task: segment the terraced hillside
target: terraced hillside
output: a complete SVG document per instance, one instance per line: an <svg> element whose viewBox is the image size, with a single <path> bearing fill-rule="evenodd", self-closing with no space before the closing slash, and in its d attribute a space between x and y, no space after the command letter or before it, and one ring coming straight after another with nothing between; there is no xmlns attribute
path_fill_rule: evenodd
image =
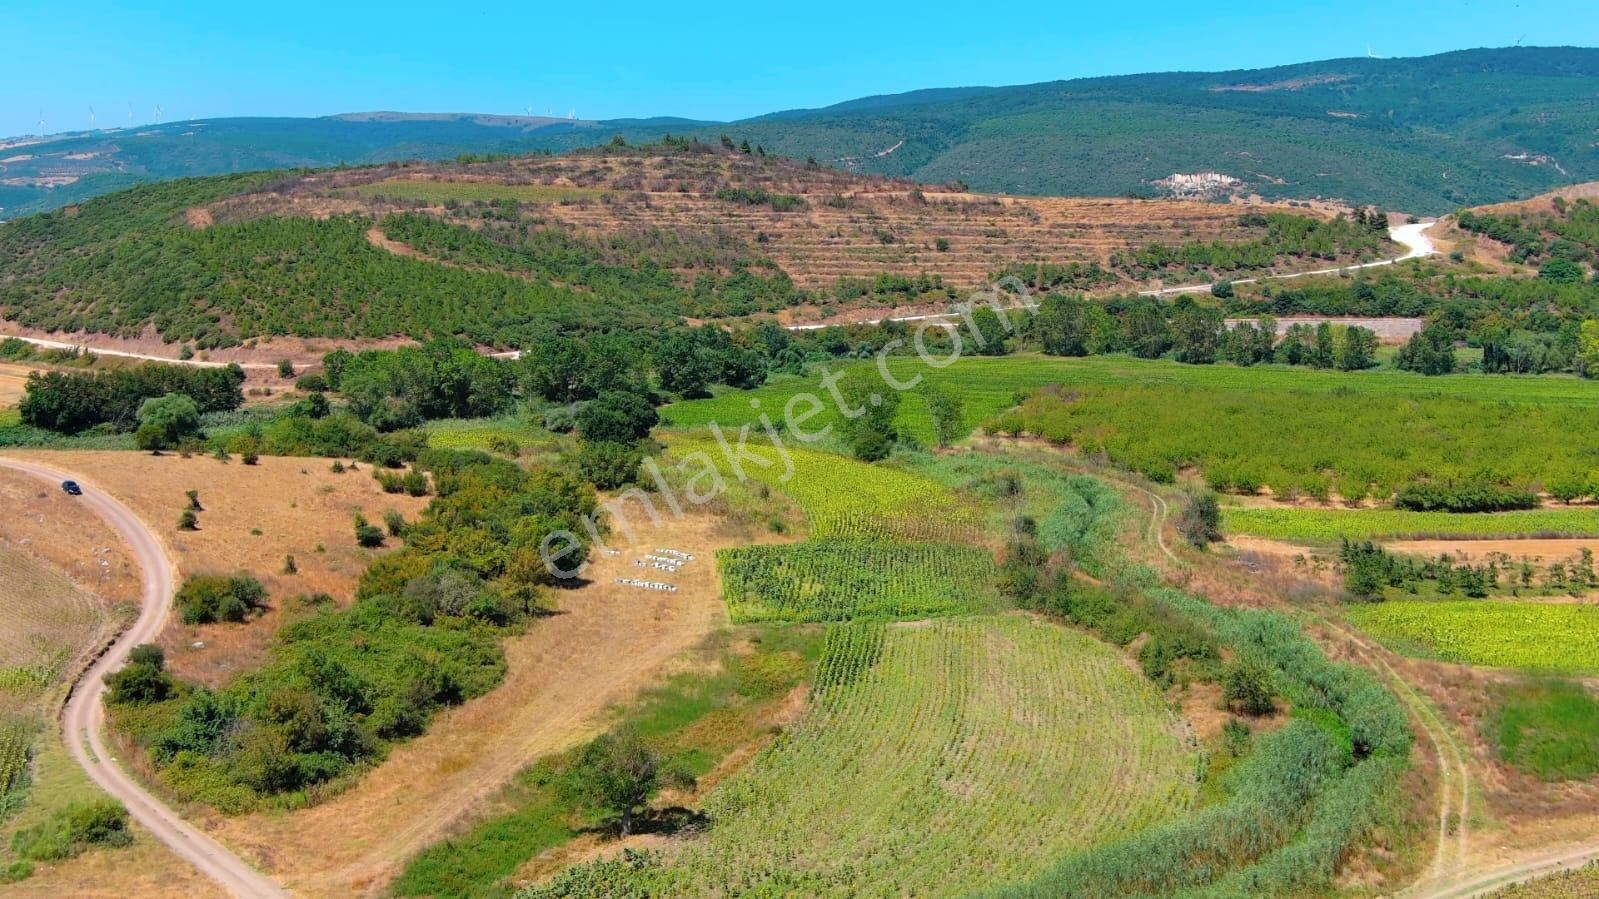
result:
<svg viewBox="0 0 1599 899"><path fill-rule="evenodd" d="M198 350L225 348L256 337L353 338L465 336L481 344L517 345L551 328L654 327L670 321L774 313L808 317L862 307L945 306L1003 270L1014 270L1040 289L1111 290L1158 282L1323 267L1393 254L1380 222L1339 218L1315 210L1133 200L1029 200L968 194L956 184L938 188L838 172L718 146L675 140L645 148L614 147L562 156L235 176L148 185L7 225L0 233L0 313L17 324L44 332L83 332L186 343Z"/></svg>
<svg viewBox="0 0 1599 899"><path fill-rule="evenodd" d="M853 175L793 161L742 153L664 152L659 147L630 152L582 153L556 157L533 157L472 165L418 164L309 177L267 204L253 198L216 204L219 220L265 212L318 214L335 210L375 214L407 208L481 227L479 206L511 204L532 209L540 220L601 241L669 232L699 251L690 261L759 256L770 257L802 288L828 288L841 279L874 279L878 274L930 275L962 289L979 285L995 271L1011 263L1111 264L1114 254L1158 242L1247 241L1260 233L1239 223L1239 210L1225 205L1187 201L1010 197L969 193L960 184L924 185L905 180Z"/></svg>

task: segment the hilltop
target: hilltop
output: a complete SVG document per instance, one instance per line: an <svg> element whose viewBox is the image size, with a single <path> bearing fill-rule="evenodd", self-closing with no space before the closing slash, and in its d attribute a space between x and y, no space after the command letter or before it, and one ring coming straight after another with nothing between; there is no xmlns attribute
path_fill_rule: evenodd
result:
<svg viewBox="0 0 1599 899"><path fill-rule="evenodd" d="M1016 198L974 194L961 188L852 174L716 145L679 141L641 148L610 147L559 156L240 175L145 185L0 228L0 311L25 328L183 342L204 350L272 336L365 339L459 334L483 344L513 345L543 331L650 327L664 322L768 314L807 319L852 309L947 304L1001 274L1015 274L1039 290L1115 291L1253 272L1300 270L1393 256L1383 220L1332 216L1326 210L1192 201Z"/></svg>
<svg viewBox="0 0 1599 899"><path fill-rule="evenodd" d="M239 118L184 122L0 143L0 218L58 207L141 181L294 166L311 167L545 150L557 152L605 143L618 134L634 144L659 140L668 133L714 142L723 134L762 145L767 151L842 169L937 183L956 180L982 191L1061 196L1259 195L1270 198L1331 199L1427 214L1527 197L1564 184L1599 178L1599 157L1591 142L1599 117L1593 98L1599 50L1580 48L1511 48L1470 50L1412 59L1339 59L1257 70L1151 74L1070 80L1020 86L938 89L863 98L821 108L784 111L728 124L674 118L594 120L464 114L365 113L312 119Z"/></svg>

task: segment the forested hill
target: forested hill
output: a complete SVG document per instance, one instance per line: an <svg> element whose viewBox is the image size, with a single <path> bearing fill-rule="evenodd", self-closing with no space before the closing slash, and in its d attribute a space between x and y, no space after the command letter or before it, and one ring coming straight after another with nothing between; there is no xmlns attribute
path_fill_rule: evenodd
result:
<svg viewBox="0 0 1599 899"><path fill-rule="evenodd" d="M960 180L976 190L1043 195L1159 195L1173 175L1220 175L1237 182L1209 179L1223 190L1291 198L1325 197L1424 214L1530 196L1567 183L1599 179L1599 50L1582 48L1512 48L1464 51L1414 59L1343 59L1248 71L1135 75L995 88L952 88L864 98L820 109L787 111L727 124L667 119L609 121L377 114L310 119L226 119L84 135L5 149L0 184L0 219L64 204L139 180L271 168L575 148L606 142L619 133L632 144L657 140L667 133L715 141L724 134L780 154L847 169L938 182Z"/></svg>
<svg viewBox="0 0 1599 899"><path fill-rule="evenodd" d="M1416 59L1344 59L1253 71L1155 74L1058 82L988 90L938 91L862 99L824 109L780 114L733 126L733 135L788 154L857 166L862 170L934 181L962 180L975 189L1019 193L1081 195L1152 193L1171 175L1213 172L1240 180L1238 189L1271 197L1331 197L1431 214L1545 191L1555 185L1599 178L1599 154L1593 139L1599 124L1599 50L1522 48L1466 51Z"/></svg>

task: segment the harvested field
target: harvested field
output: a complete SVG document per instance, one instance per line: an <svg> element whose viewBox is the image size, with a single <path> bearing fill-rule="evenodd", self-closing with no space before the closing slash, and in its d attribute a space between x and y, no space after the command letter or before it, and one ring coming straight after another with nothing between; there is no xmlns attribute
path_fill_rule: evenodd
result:
<svg viewBox="0 0 1599 899"><path fill-rule="evenodd" d="M715 550L739 542L711 518L688 517L659 530L642 528L636 543L612 540L617 555L602 555L587 575L589 584L558 595L558 613L530 624L526 634L506 641L508 672L503 683L491 693L440 714L426 734L396 748L385 762L345 793L311 809L289 813L266 813L215 822L213 832L302 896L378 895L412 855L474 818L522 768L535 759L597 735L606 725L605 712L652 684L675 657L698 644L725 620L714 559ZM698 557L674 577L680 589L673 594L616 585L615 578L636 576L635 558L664 545Z"/></svg>
<svg viewBox="0 0 1599 899"><path fill-rule="evenodd" d="M358 548L353 535L353 514L357 511L378 522L386 509L395 509L411 519L426 505L427 499L384 494L366 466L340 474L330 472L330 460L264 457L256 467L204 457L113 452L40 450L13 454L79 474L86 489L103 489L136 511L163 539L181 574L249 572L266 585L273 608L247 626L222 624L199 626L171 623L162 640L172 671L183 678L215 686L237 671L256 668L282 619L280 600L296 595L326 592L342 603L352 600L355 583L377 551ZM189 489L199 490L199 531L179 532L176 525ZM283 574L286 555L294 555L298 574Z"/></svg>
<svg viewBox="0 0 1599 899"><path fill-rule="evenodd" d="M1285 334L1292 325L1305 324L1315 327L1324 322L1335 325L1362 327L1373 331L1382 345L1402 345L1412 336L1420 331L1425 323L1423 319L1397 317L1387 318L1338 317L1288 316L1276 318L1276 332L1279 337ZM1254 322L1254 318L1233 318L1226 320L1229 326L1245 321Z"/></svg>
<svg viewBox="0 0 1599 899"><path fill-rule="evenodd" d="M8 363L0 363L0 409L15 406L21 399L25 391L27 376L36 369L27 366Z"/></svg>

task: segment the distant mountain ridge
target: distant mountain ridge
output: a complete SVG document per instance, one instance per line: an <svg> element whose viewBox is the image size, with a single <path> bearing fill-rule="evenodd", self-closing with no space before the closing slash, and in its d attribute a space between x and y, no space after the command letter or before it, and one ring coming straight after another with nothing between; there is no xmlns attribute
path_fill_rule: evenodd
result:
<svg viewBox="0 0 1599 899"><path fill-rule="evenodd" d="M1523 197L1599 176L1599 48L1510 48L1461 51L1412 59L1347 58L1254 70L1161 73L1079 79L1009 87L954 87L866 97L815 109L786 110L728 124L665 117L601 121L530 116L369 112L319 118L229 118L60 136L34 143L0 142L0 217L8 218L65 204L139 181L250 170L573 149L612 140L651 141L669 133L715 142L724 134L777 153L868 173L913 177L924 182L963 181L974 189L1025 194L1092 195L1157 194L1164 184L1222 184L1234 191L1276 198L1332 198L1427 214Z"/></svg>

